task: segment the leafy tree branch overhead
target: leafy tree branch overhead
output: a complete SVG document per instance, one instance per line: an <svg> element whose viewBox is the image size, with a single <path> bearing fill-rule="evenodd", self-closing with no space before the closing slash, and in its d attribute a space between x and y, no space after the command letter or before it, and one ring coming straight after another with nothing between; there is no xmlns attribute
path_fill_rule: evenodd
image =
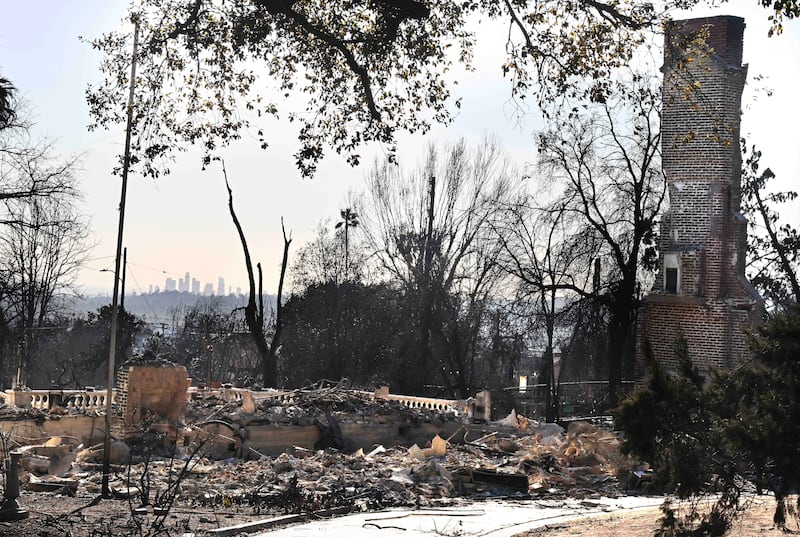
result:
<svg viewBox="0 0 800 537"><path fill-rule="evenodd" d="M320 0L139 0L133 4L123 27L90 41L104 56L101 66L102 81L86 90L94 128L108 128L124 121L133 22L139 22L142 37L135 100L135 135L131 162L152 177L167 172L173 153L195 143L203 148L207 160L221 147L251 131L264 149L270 143L262 118L283 116L300 124L296 164L304 175L312 175L327 146L346 157L352 165L360 161L359 148L366 142L381 142L394 154L397 131L426 133L434 123L448 123L460 103L450 91L455 85L449 70L459 63L469 68L476 35L472 30L487 18L508 23L505 61L499 67L510 80L510 91L517 100L532 98L539 104L550 104L563 96L601 99L610 89L607 81L616 68L629 64L637 48L660 26L674 8L691 8L702 0L669 0L664 4L594 0L533 2L528 0L345 0L334 3ZM780 29L781 20L799 15L795 0L761 0L771 11L775 29ZM285 101L297 95L305 98L304 112Z"/></svg>
<svg viewBox="0 0 800 537"><path fill-rule="evenodd" d="M457 59L468 63L471 36L464 28L468 9L457 2L445 1L429 7L411 0L353 0L341 2L222 2L195 0L145 0L131 9L129 16L140 24L142 40L136 96L134 164L142 164L146 173L154 176L164 172L174 149L198 143L209 156L253 126L263 148L269 143L262 126L255 124L259 117L284 115L300 124L300 148L294 157L304 174L312 174L326 144L346 155L351 164L359 161L357 147L367 141L378 141L392 145L395 130L426 131L433 122L447 122L451 116L445 105L451 96L444 74L454 61L450 51L453 44L458 48ZM132 24L126 23L127 29L102 35L91 44L105 54L101 67L104 80L86 91L95 127L109 127L123 120L126 106L118 91L127 83ZM286 98L299 93L307 98L306 113L284 109Z"/></svg>
<svg viewBox="0 0 800 537"><path fill-rule="evenodd" d="M359 161L358 147L368 141L378 141L393 149L396 131L425 132L435 123L447 123L459 101L453 99L448 70L457 63L469 66L475 38L470 21L485 18L515 21L508 45L509 61L502 68L513 76L515 93L525 96L535 74L549 90L539 96L548 98L569 85L571 77L588 75L597 78L614 66L625 62L641 28L657 24L655 13L626 3L568 2L559 0L545 3L494 0L421 2L414 0L280 1L142 0L130 9L130 19L140 24L142 40L137 81L133 162L153 177L166 171L173 152L194 143L202 146L207 156L252 128L264 148L270 142L258 118L282 115L300 124L299 149L294 158L303 173L312 174L327 145L354 163ZM131 58L132 23L126 20L122 30L109 32L90 42L103 54L101 82L86 91L94 128L108 128L123 121L126 111L125 90ZM286 107L286 98L300 94L306 98L305 113ZM606 39L616 31L615 47L607 47Z"/></svg>

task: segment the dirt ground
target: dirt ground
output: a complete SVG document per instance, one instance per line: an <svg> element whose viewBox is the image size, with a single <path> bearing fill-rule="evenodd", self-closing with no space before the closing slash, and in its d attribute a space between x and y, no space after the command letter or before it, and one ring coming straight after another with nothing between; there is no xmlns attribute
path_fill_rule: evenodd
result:
<svg viewBox="0 0 800 537"><path fill-rule="evenodd" d="M651 537L662 515L658 509L649 509L645 510L622 511L606 515L587 517L586 519L563 523L556 523L534 530L517 535L516 537L571 537L580 536L603 537ZM728 535L732 537L751 537L756 536L783 537L788 533L800 533L800 527L795 519L787 523L787 533L773 525L774 501L769 498L752 500L743 515L736 520Z"/></svg>
<svg viewBox="0 0 800 537"><path fill-rule="evenodd" d="M158 516L151 512L133 516L131 504L124 500L109 500L97 501L97 496L79 495L74 497L51 494L23 492L18 503L31 514L27 520L0 523L0 535L11 537L80 537L180 535L194 533L200 536L210 530L270 517L270 513L254 514L252 509L226 508L210 509L187 505L177 505L165 516L160 519L162 524L157 527ZM624 511L567 522L554 523L542 528L520 534L516 537L571 537L580 536L603 537L651 537L661 515L658 509ZM769 498L751 500L747 510L735 523L729 535L733 537L749 537L753 536L782 537L786 534L772 525L774 502ZM800 533L800 525L793 519L787 526L790 533Z"/></svg>
<svg viewBox="0 0 800 537"><path fill-rule="evenodd" d="M234 507L217 509L198 508L190 505L175 505L167 515L159 516L151 511L134 515L133 510L136 506L125 500L100 500L98 495L80 494L74 497L44 493L34 493L23 491L18 503L29 515L28 519L12 522L0 522L0 537L100 537L153 536L157 535L172 536L195 532L200 535L209 530L230 526L259 518L250 510L241 510Z"/></svg>

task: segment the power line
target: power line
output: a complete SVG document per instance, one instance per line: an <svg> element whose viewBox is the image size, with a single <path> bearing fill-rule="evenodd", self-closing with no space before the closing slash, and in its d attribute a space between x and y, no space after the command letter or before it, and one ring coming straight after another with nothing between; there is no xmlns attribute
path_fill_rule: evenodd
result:
<svg viewBox="0 0 800 537"><path fill-rule="evenodd" d="M147 298L145 293L143 292L139 283L134 274L128 269L130 275L134 282L134 283L146 305L153 315L154 318L158 318L157 314Z"/></svg>
<svg viewBox="0 0 800 537"><path fill-rule="evenodd" d="M162 269L148 266L134 263L130 262L128 262L129 267L131 265L141 268L157 272L164 274L175 275L177 275L177 273L167 271L167 270Z"/></svg>

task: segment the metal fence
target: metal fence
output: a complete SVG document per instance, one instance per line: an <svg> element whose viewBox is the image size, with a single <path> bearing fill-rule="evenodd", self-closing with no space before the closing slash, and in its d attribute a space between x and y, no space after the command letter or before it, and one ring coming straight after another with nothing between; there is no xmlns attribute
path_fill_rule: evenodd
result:
<svg viewBox="0 0 800 537"><path fill-rule="evenodd" d="M610 405L609 396L609 381L576 381L574 382L563 382L558 385L558 392L561 417L588 416L596 416L607 413ZM517 413L530 417L539 418L545 416L545 405L548 388L548 384L536 384L523 387L509 387L504 389L512 398ZM635 382L631 381L623 381L618 390L618 395L620 399L633 391Z"/></svg>

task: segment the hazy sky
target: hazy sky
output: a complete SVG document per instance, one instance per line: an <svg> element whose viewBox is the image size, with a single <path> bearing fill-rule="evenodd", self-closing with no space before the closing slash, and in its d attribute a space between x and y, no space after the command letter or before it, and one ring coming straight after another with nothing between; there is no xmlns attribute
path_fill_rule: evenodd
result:
<svg viewBox="0 0 800 537"><path fill-rule="evenodd" d="M114 275L99 270L113 268L120 187L119 178L110 174L124 141L123 132L87 132L88 114L83 92L88 84L98 81L99 55L77 37L91 38L118 27L128 3L104 0L6 2L0 22L0 74L12 81L30 104L36 116L37 131L55 139L61 152L82 154L81 184L85 192L85 210L90 216L95 247L80 280L87 291L111 293ZM128 248L128 291L143 292L152 284L163 288L167 275L177 280L188 270L197 279L215 284L221 275L228 285L245 287L246 278L240 244L227 210L227 199L221 169L213 166L202 172L198 155L191 153L180 158L169 175L156 181L132 175L129 181L124 243ZM274 121L265 131L271 146L265 151L245 138L224 154L238 214L248 238L253 259L264 264L266 288L276 287L282 244L280 221L282 215L294 236L293 251L313 236L320 221L329 217L333 223L346 202L348 190L359 190L374 156L381 156L380 146L365 150L361 167L351 168L334 154L324 160L314 180L302 179L293 166L292 154L297 150L295 127ZM735 0L716 10L695 10L690 15L731 14L746 17L744 61L749 64L749 81L762 74L766 79L745 89L742 132L763 149L762 165L771 166L785 186L797 187L800 153L797 130L800 121L800 24L788 21L783 35L767 39L767 11L755 8L756 0ZM464 97L460 115L450 127L437 127L428 138L401 136L400 160L412 164L428 142L453 140L463 137L478 142L484 134L494 135L509 155L521 167L535 157L532 134L541 124L533 113L520 122L509 99L509 85L500 72L506 27L482 25L474 72L463 74L454 93ZM757 86L774 90L772 98L754 90Z"/></svg>

